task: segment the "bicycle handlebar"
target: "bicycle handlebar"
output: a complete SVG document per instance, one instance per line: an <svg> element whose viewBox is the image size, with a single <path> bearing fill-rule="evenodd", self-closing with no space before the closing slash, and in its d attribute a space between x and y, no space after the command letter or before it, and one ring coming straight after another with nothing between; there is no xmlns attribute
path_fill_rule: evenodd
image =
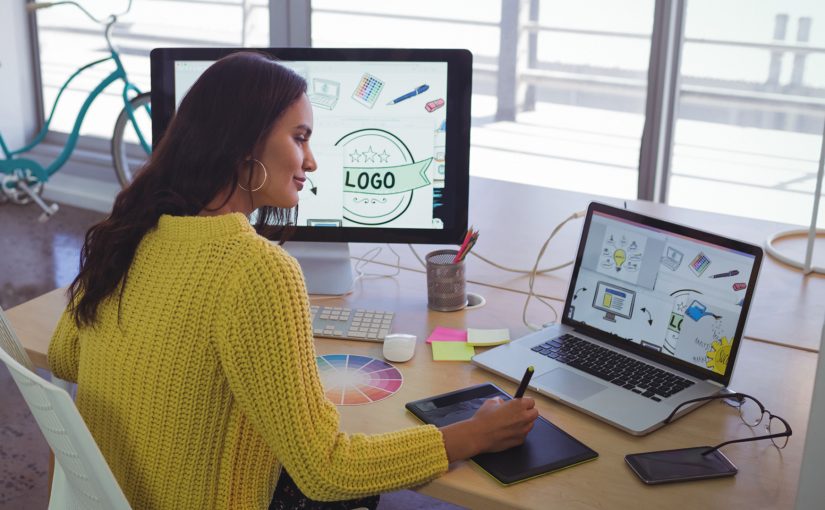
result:
<svg viewBox="0 0 825 510"><path fill-rule="evenodd" d="M38 9L42 9L51 7L55 4L52 2L36 2L34 3L30 3L26 4L26 9L30 12L32 12Z"/></svg>
<svg viewBox="0 0 825 510"><path fill-rule="evenodd" d="M128 0L128 2L126 10L118 14L112 14L104 20L97 19L79 3L69 0L63 0L65 1L51 2L34 2L26 4L26 9L30 12L40 9L48 8L59 5L73 5L80 9L86 16L96 23L101 24L107 24L112 22L117 19L117 17L127 14L131 9L133 0Z"/></svg>

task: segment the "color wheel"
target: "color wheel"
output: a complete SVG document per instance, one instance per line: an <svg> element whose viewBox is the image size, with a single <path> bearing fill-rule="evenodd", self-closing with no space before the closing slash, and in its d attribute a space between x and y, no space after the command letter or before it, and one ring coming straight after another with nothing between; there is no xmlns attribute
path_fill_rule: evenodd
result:
<svg viewBox="0 0 825 510"><path fill-rule="evenodd" d="M318 356L316 360L326 397L336 405L360 405L382 400L392 395L400 389L403 381L403 376L394 366L382 360L365 356L341 354Z"/></svg>

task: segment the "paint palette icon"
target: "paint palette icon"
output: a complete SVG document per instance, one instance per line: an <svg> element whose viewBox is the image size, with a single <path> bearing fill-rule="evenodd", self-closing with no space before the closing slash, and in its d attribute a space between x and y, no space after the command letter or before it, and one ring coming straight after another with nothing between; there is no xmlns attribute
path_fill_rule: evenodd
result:
<svg viewBox="0 0 825 510"><path fill-rule="evenodd" d="M384 82L376 77L368 73L364 73L354 91L352 97L355 101L369 108L372 108L376 102L384 86Z"/></svg>
<svg viewBox="0 0 825 510"><path fill-rule="evenodd" d="M689 266L692 272L699 278L711 264L710 260L703 252L699 252L690 263Z"/></svg>
<svg viewBox="0 0 825 510"><path fill-rule="evenodd" d="M403 382L403 376L394 366L382 360L365 356L341 354L318 356L316 360L327 399L337 405L357 405L366 404L382 400L394 394L400 389Z"/></svg>

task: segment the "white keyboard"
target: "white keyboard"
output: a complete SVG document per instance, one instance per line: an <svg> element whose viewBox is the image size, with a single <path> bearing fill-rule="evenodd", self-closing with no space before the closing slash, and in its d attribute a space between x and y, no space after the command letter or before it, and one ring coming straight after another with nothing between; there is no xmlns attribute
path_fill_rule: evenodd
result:
<svg viewBox="0 0 825 510"><path fill-rule="evenodd" d="M394 316L393 312L320 306L312 305L311 310L314 336L350 340L383 342L385 336L390 333Z"/></svg>

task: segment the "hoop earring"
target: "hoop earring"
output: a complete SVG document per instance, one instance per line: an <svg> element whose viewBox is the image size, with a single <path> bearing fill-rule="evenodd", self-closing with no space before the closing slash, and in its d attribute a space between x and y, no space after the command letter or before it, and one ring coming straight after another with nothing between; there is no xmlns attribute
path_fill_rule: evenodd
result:
<svg viewBox="0 0 825 510"><path fill-rule="evenodd" d="M264 173L264 179L261 184L257 187L253 189L248 189L243 187L239 181L238 183L238 187L245 191L255 192L261 189L264 185L268 177L267 169L264 164L260 161L256 159L251 159L246 161L253 164L253 168L255 163L260 164L263 169Z"/></svg>

